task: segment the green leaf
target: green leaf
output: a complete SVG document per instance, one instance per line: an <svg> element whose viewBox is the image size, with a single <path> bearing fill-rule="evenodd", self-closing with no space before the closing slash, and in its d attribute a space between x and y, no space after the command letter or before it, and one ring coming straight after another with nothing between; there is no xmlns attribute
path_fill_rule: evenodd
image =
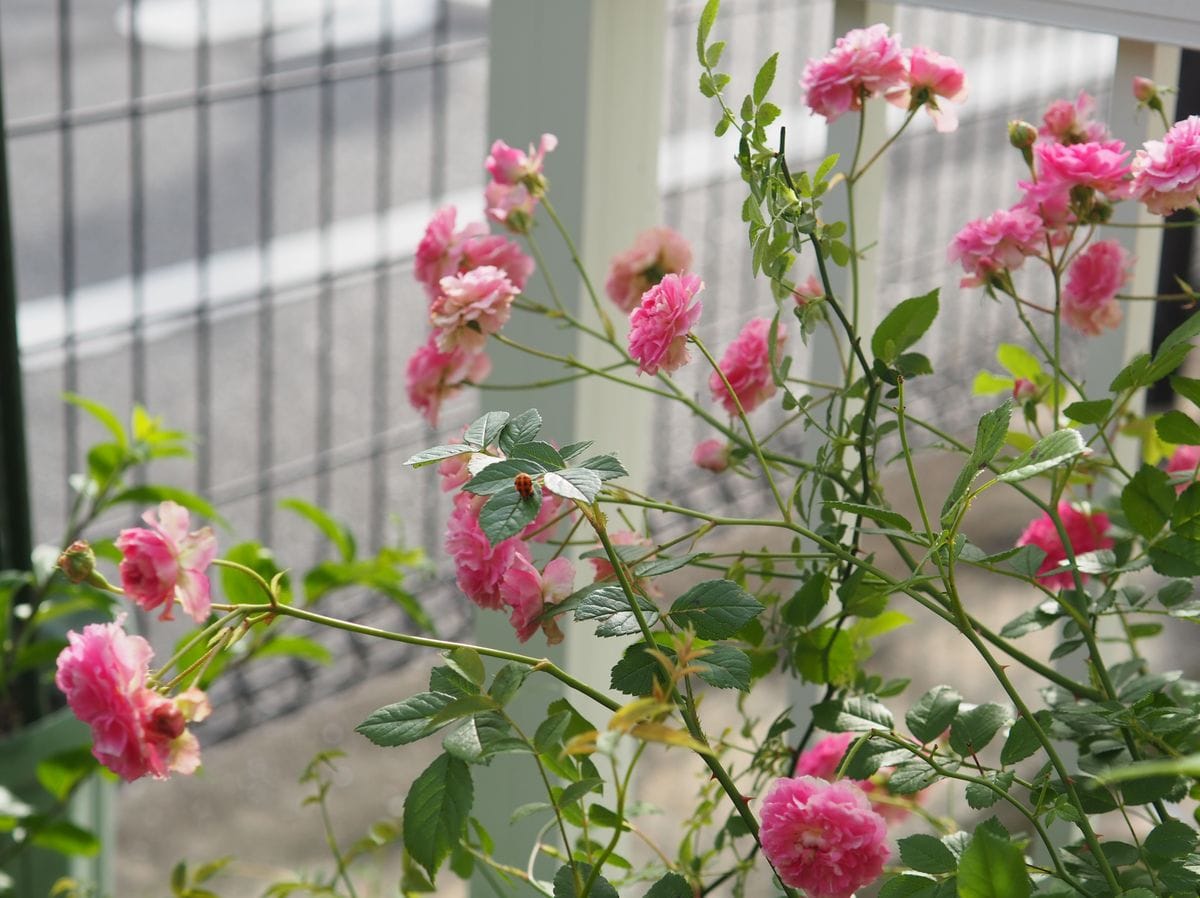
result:
<svg viewBox="0 0 1200 898"><path fill-rule="evenodd" d="M495 755L506 752L528 752L528 747L522 740L511 737L509 724L502 715L491 713L479 713L466 719L461 726L446 736L442 744L447 753L469 764L488 764Z"/></svg>
<svg viewBox="0 0 1200 898"><path fill-rule="evenodd" d="M1123 489L1121 495L1121 506L1131 527L1148 540L1153 538L1169 520L1176 501L1176 494L1166 473L1160 469L1149 465L1143 465Z"/></svg>
<svg viewBox="0 0 1200 898"><path fill-rule="evenodd" d="M1200 576L1200 542L1175 534L1170 534L1149 548L1148 552L1154 571L1169 577L1191 577Z"/></svg>
<svg viewBox="0 0 1200 898"><path fill-rule="evenodd" d="M354 729L378 746L391 747L412 743L436 732L441 727L431 723L433 717L457 699L456 695L429 691L377 709Z"/></svg>
<svg viewBox="0 0 1200 898"><path fill-rule="evenodd" d="M582 898L582 893L576 889L575 876L570 865L566 865L560 868L556 873L553 880L553 898ZM619 898L617 890L603 876L597 875L590 889L587 894L588 898ZM579 873L581 879L585 884L590 876L592 868L588 863L578 863Z"/></svg>
<svg viewBox="0 0 1200 898"><path fill-rule="evenodd" d="M909 532L913 530L912 524L902 515L895 511L857 503L838 501L825 501L824 507L868 518L889 527Z"/></svg>
<svg viewBox="0 0 1200 898"><path fill-rule="evenodd" d="M785 623L797 627L804 627L813 621L830 600L830 582L826 574L818 572L812 575L792 596L782 609L782 616Z"/></svg>
<svg viewBox="0 0 1200 898"><path fill-rule="evenodd" d="M763 63L755 78L753 88L753 98L755 104L761 104L765 99L774 81L779 53L777 51Z"/></svg>
<svg viewBox="0 0 1200 898"><path fill-rule="evenodd" d="M699 62L703 66L706 62L706 49L707 39L716 18L720 4L720 0L708 0L700 16L697 32L697 53Z"/></svg>
<svg viewBox="0 0 1200 898"><path fill-rule="evenodd" d="M921 696L907 713L905 719L910 732L922 743L928 743L940 737L951 724L958 712L961 696L956 690L949 686L939 685L931 689Z"/></svg>
<svg viewBox="0 0 1200 898"><path fill-rule="evenodd" d="M1200 426L1184 413L1177 410L1171 410L1160 416L1155 423L1155 428L1159 437L1167 442L1179 445L1200 445Z"/></svg>
<svg viewBox="0 0 1200 898"><path fill-rule="evenodd" d="M694 586L677 599L670 608L669 615L672 621L680 627L692 627L698 636L705 639L725 639L733 636L747 623L763 611L764 607L737 584L729 580L709 580Z"/></svg>
<svg viewBox="0 0 1200 898"><path fill-rule="evenodd" d="M1032 889L1026 870L1023 852L1018 846L1001 838L982 825L976 829L970 842L959 860L957 878L957 886L959 898L1029 898Z"/></svg>
<svg viewBox="0 0 1200 898"><path fill-rule="evenodd" d="M640 626L623 590L619 585L610 585L590 592L585 595L576 609L574 617L576 621L594 620L600 622L595 634L603 637L629 635L640 633ZM646 598L638 595L637 600L648 625L653 626L658 620L659 615L656 606Z"/></svg>
<svg viewBox="0 0 1200 898"><path fill-rule="evenodd" d="M514 460L526 459L535 462L548 471L555 471L564 467L566 462L555 447L548 443L537 440L515 445L510 457Z"/></svg>
<svg viewBox="0 0 1200 898"><path fill-rule="evenodd" d="M957 858L939 839L931 835L921 833L902 838L898 842L901 862L915 871L930 874L939 874L953 872L957 865Z"/></svg>
<svg viewBox="0 0 1200 898"><path fill-rule="evenodd" d="M106 428L113 436L118 446L125 450L129 444L129 439L123 425L117 416L106 406L99 402L75 393L68 392L63 394L63 401L82 409L90 414Z"/></svg>
<svg viewBox="0 0 1200 898"><path fill-rule="evenodd" d="M949 743L951 748L961 755L967 756L982 749L989 743L999 730L1012 719L1007 708L997 703L985 703L959 714L952 723Z"/></svg>
<svg viewBox="0 0 1200 898"><path fill-rule="evenodd" d="M547 473L543 480L544 487L551 492L564 498L586 503L593 502L601 487L601 480L596 472L583 468L570 468L554 473Z"/></svg>
<svg viewBox="0 0 1200 898"><path fill-rule="evenodd" d="M716 41L707 48L705 56L705 63L710 68L716 67L719 63L721 56L726 45L725 41Z"/></svg>
<svg viewBox="0 0 1200 898"><path fill-rule="evenodd" d="M29 842L35 846L62 854L74 856L94 856L99 853L101 846L99 839L92 833L67 820L57 819L30 828L34 830Z"/></svg>
<svg viewBox="0 0 1200 898"><path fill-rule="evenodd" d="M1005 400L999 407L983 415L978 422L975 445L950 491L942 507L941 518L944 523L949 523L949 516L956 505L965 494L980 471L990 463L1003 445L1009 426L1013 406L1011 400Z"/></svg>
<svg viewBox="0 0 1200 898"><path fill-rule="evenodd" d="M685 878L677 873L669 872L651 886L650 890L646 893L645 898L693 898L694 894L693 889Z"/></svg>
<svg viewBox="0 0 1200 898"><path fill-rule="evenodd" d="M698 670L697 675L708 684L716 688L726 689L730 688L745 692L749 692L751 667L749 658L743 651L728 645L718 644L708 647L706 655L691 662Z"/></svg>
<svg viewBox="0 0 1200 898"><path fill-rule="evenodd" d="M1198 835L1192 827L1178 820L1167 820L1155 827L1145 838L1144 847L1150 854L1171 858L1187 855L1196 845Z"/></svg>
<svg viewBox="0 0 1200 898"><path fill-rule="evenodd" d="M541 492L535 487L533 494L527 500L514 490L498 493L492 496L482 508L479 515L479 525L493 546L519 533L536 517L541 506Z"/></svg>
<svg viewBox="0 0 1200 898"><path fill-rule="evenodd" d="M529 674L531 669L527 665L509 662L498 670L493 680L489 694L499 705L504 706L514 697Z"/></svg>
<svg viewBox="0 0 1200 898"><path fill-rule="evenodd" d="M220 570L221 585L226 597L231 603L242 604L265 604L269 602L269 597L260 584L248 575L234 568L222 566ZM244 542L230 548L225 556L227 560L238 563L253 570L269 583L280 571L270 550L256 542ZM286 577L280 583L286 588L288 581Z"/></svg>
<svg viewBox="0 0 1200 898"><path fill-rule="evenodd" d="M495 442L503 428L510 418L510 413L502 411L492 411L486 413L474 421L466 430L463 438L466 444L481 449L485 448Z"/></svg>
<svg viewBox="0 0 1200 898"><path fill-rule="evenodd" d="M932 324L937 315L939 290L935 289L925 295L904 300L885 316L872 335L871 346L873 355L885 363L890 363L902 352L917 342Z"/></svg>
<svg viewBox="0 0 1200 898"><path fill-rule="evenodd" d="M1065 407L1064 412L1070 419L1081 424L1096 424L1104 420L1112 405L1112 399L1103 399L1090 401L1077 401Z"/></svg>
<svg viewBox="0 0 1200 898"><path fill-rule="evenodd" d="M1181 376L1175 376L1170 379L1171 388L1178 394L1189 400L1195 405L1200 406L1200 380Z"/></svg>
<svg viewBox="0 0 1200 898"><path fill-rule="evenodd" d="M662 556L636 564L633 568L633 575L638 579L649 578L673 572L689 565L694 562L708 557L707 553L693 553L688 555L678 556Z"/></svg>
<svg viewBox="0 0 1200 898"><path fill-rule="evenodd" d="M1000 755L1001 764L1008 765L1015 764L1036 754L1043 747L1027 717L1019 716L1011 728ZM1035 718L1044 730L1051 722L1050 713L1044 709L1035 712Z"/></svg>
<svg viewBox="0 0 1200 898"><path fill-rule="evenodd" d="M542 418L537 409L530 409L511 418L502 429L498 438L499 448L506 456L510 455L516 445L532 441L536 438L542 426Z"/></svg>
<svg viewBox="0 0 1200 898"><path fill-rule="evenodd" d="M1037 357L1023 347L1015 344L1000 343L996 351L996 358L1004 369L1014 378L1020 378L1032 381L1037 381L1042 373L1041 365Z"/></svg>
<svg viewBox="0 0 1200 898"><path fill-rule="evenodd" d="M976 783L969 783L964 790L966 800L970 808L978 810L990 807L997 803L1002 796L987 785ZM990 773L984 774L984 779L993 784L1005 793L1009 792L1016 775L1011 771L1007 771L996 774Z"/></svg>
<svg viewBox="0 0 1200 898"><path fill-rule="evenodd" d="M878 894L878 898L935 898L938 887L937 880L912 874L900 874L885 882Z"/></svg>
<svg viewBox="0 0 1200 898"><path fill-rule="evenodd" d="M321 508L304 500L294 497L281 500L278 504L282 508L293 511L313 524L337 549L343 561L348 562L354 560L356 553L355 541L351 532L344 524L336 520Z"/></svg>
<svg viewBox="0 0 1200 898"><path fill-rule="evenodd" d="M39 782L50 794L60 801L65 800L76 786L99 769L99 763L93 756L89 747L83 746L58 753L38 762L36 766L36 775Z"/></svg>
<svg viewBox="0 0 1200 898"><path fill-rule="evenodd" d="M832 699L812 706L813 719L819 727L830 732L860 732L875 729L891 730L894 726L894 720L890 710L870 696L847 696L840 699Z"/></svg>
<svg viewBox="0 0 1200 898"><path fill-rule="evenodd" d="M228 523L211 504L201 497L186 490L168 486L147 484L124 489L111 498L109 503L129 503L143 505L157 504L166 501L172 501L185 508L214 522L223 527L228 527Z"/></svg>
<svg viewBox="0 0 1200 898"><path fill-rule="evenodd" d="M592 456L575 466L595 472L602 481L606 481L628 475L627 471L618 459L612 455Z"/></svg>
<svg viewBox="0 0 1200 898"><path fill-rule="evenodd" d="M589 777L567 785L558 797L557 803L560 808L576 803L592 792L602 791L604 783L603 779L596 777Z"/></svg>
<svg viewBox="0 0 1200 898"><path fill-rule="evenodd" d="M610 687L627 695L638 696L650 695L655 678L663 679L664 671L661 663L651 654L644 643L639 642L631 645L626 649L622 657L611 669ZM659 646L659 650L671 656L675 653L668 648Z"/></svg>
<svg viewBox="0 0 1200 898"><path fill-rule="evenodd" d="M541 473L542 469L539 464L526 460L516 460L508 459L488 465L462 487L464 491L477 495L492 495L506 491L515 491L514 481L517 475L524 473L535 476Z"/></svg>
<svg viewBox="0 0 1200 898"><path fill-rule="evenodd" d="M254 652L256 658L273 657L291 657L321 664L330 664L333 660L333 655L327 647L311 638L297 635L276 635Z"/></svg>
<svg viewBox="0 0 1200 898"><path fill-rule="evenodd" d="M1200 333L1200 316L1193 314L1166 337L1160 345L1156 357L1161 356L1177 346L1181 346L1186 344Z"/></svg>
<svg viewBox="0 0 1200 898"><path fill-rule="evenodd" d="M471 694L458 697L438 711L430 718L429 723L434 726L440 726L452 721L478 713L496 711L500 706L491 696L479 694Z"/></svg>
<svg viewBox="0 0 1200 898"><path fill-rule="evenodd" d="M473 802L473 785L469 768L465 762L448 754L441 754L414 781L404 801L403 816L403 839L406 850L433 877L441 863L463 835Z"/></svg>
<svg viewBox="0 0 1200 898"><path fill-rule="evenodd" d="M1011 393L1014 388L1014 381L1010 378L1002 377L987 371L979 371L972 384L972 394L981 396L994 395L998 393Z"/></svg>
<svg viewBox="0 0 1200 898"><path fill-rule="evenodd" d="M905 795L914 794L927 788L941 778L937 772L924 761L915 758L895 765L888 779L888 792L897 795Z"/></svg>
<svg viewBox="0 0 1200 898"><path fill-rule="evenodd" d="M1042 438L1032 447L1021 455L996 479L1001 482L1012 483L1021 481L1066 463L1085 451L1086 446L1079 432L1073 429L1062 429Z"/></svg>
<svg viewBox="0 0 1200 898"><path fill-rule="evenodd" d="M465 444L455 444L451 445L441 445L430 448L417 453L408 458L403 464L417 468L425 466L453 457L477 451L475 447Z"/></svg>

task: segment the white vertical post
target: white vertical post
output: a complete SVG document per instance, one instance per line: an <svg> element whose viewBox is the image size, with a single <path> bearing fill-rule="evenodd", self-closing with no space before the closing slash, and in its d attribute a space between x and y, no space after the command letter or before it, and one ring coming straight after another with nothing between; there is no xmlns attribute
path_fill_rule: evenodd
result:
<svg viewBox="0 0 1200 898"><path fill-rule="evenodd" d="M657 164L665 35L664 0L492 0L490 33L489 136L523 146L548 131L559 138L558 148L546 159L551 201L575 243L596 290L602 291L608 260L642 229L658 223ZM596 439L598 450L617 452L636 481L648 478L650 406L629 390L589 379L528 393L486 394L491 407L517 411L536 406L543 414L546 437L559 440ZM496 841L496 856L523 869L538 826L529 820L510 828L507 820L515 807L544 797L544 788L527 757L498 758L490 768L476 768L476 812ZM597 324L591 301L564 243L541 213L536 235L561 298L571 312ZM606 365L617 359L610 349L549 322L518 314L509 327L521 342ZM590 633L576 642L567 623L565 647L552 655L579 678L603 689L621 646L597 645ZM514 382L565 373L561 367L534 366L526 356L496 352L494 381ZM561 692L548 678L533 677L518 698L517 718L535 721ZM495 614L480 617L476 636L494 646L515 644L508 623ZM608 713L584 697L570 696L578 710L602 728ZM549 304L546 282L536 273L527 288L532 296ZM619 337L626 332L622 314L601 294L599 300L613 314ZM476 875L473 885L480 894L494 894L492 885ZM535 874L546 880L554 868L543 860ZM591 569L580 566L577 587L585 581ZM533 894L533 890L514 886L513 894Z"/></svg>

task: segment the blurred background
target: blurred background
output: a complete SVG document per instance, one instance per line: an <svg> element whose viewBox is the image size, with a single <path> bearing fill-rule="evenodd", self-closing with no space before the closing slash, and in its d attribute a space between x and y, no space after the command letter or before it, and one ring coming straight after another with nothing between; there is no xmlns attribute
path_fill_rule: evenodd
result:
<svg viewBox="0 0 1200 898"><path fill-rule="evenodd" d="M404 363L426 335L424 294L411 276L412 253L433 209L454 202L463 218L479 218L488 135L489 5L486 0L5 0L0 7L0 47L17 261L19 324L36 540L55 541L71 499L66 484L99 431L60 396L70 390L125 412L138 402L196 436L195 457L166 464L155 475L210 497L230 520L235 536L320 554L310 528L277 507L279 498L300 495L351 523L368 550L392 542L425 547L436 560L447 503L434 479L400 467L413 450L438 440L403 398ZM1110 36L898 6L892 24L907 45L929 45L960 60L968 72L971 93L953 137L936 134L922 115L888 158L880 244L879 308L940 285L943 312L924 351L942 364L913 400L913 411L954 432L970 428L987 402L947 404L937 398L949 387L965 388L981 365L971 335L984 328L998 340L1023 341L1009 309L959 290L944 249L964 222L1011 203L1022 160L1006 143L1005 124L1014 117L1037 121L1050 100L1087 90L1105 117L1118 41ZM336 660L325 666L287 660L242 672L220 684L214 718L203 727L210 791L227 757L226 798L263 817L261 834L301 819L295 789L276 796L272 776L294 779L304 762L276 763L296 726L321 733L322 744L345 747L355 721L299 708L325 696L343 705L373 682L421 681L423 663L402 651L323 634ZM704 337L721 349L768 294L752 280L739 211L743 194L730 143L712 138L713 108L695 89L694 32L701 2L669 0L659 175L662 220L689 238L706 285ZM831 45L833 8L827 0L726 0L721 13L736 94L773 50L783 51L773 101L783 108L793 168L816 164L824 155L824 125L807 114L798 82L803 62ZM697 485L689 469L690 448L706 434L678 408L663 406L653 412L656 492L702 504L733 503L750 510L763 500L745 481L724 478ZM165 813L139 784L124 793L119 896L162 894L173 857L159 857ZM462 633L470 614L442 570L421 588L444 636ZM342 599L337 613L384 627L409 627L400 609L374 595ZM479 395L470 392L446 407L440 432L453 435L478 411ZM218 831L228 813L195 792L180 806ZM701 373L685 369L680 382L701 392ZM282 865L299 861L278 832ZM525 408L518 400L492 396L493 407Z"/></svg>

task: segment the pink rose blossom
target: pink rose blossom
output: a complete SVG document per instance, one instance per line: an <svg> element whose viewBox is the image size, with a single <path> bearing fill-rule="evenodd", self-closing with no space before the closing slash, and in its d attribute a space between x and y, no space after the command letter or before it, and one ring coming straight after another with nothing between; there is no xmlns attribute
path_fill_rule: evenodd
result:
<svg viewBox="0 0 1200 898"><path fill-rule="evenodd" d="M460 272L486 266L492 266L504 272L518 292L523 290L534 267L534 262L514 241L501 235L484 235L472 237L465 241Z"/></svg>
<svg viewBox="0 0 1200 898"><path fill-rule="evenodd" d="M769 333L772 321L765 318L754 318L747 323L722 356L719 367L736 396L736 402L726 388L720 375L715 372L710 376L709 385L714 401L721 403L730 415L737 415L739 402L743 411L748 414L773 395L777 390L770 368ZM782 361L780 355L787 338L786 330L781 326L777 330L775 349L777 360Z"/></svg>
<svg viewBox="0 0 1200 898"><path fill-rule="evenodd" d="M431 300L436 296L441 278L458 273L461 269L465 244L469 239L487 234L486 226L481 223L471 223L460 229L455 228L457 211L453 205L437 210L430 221L416 251L414 263L414 275L417 281L423 285Z"/></svg>
<svg viewBox="0 0 1200 898"><path fill-rule="evenodd" d="M691 274L670 274L663 277L660 283L648 289L630 316L629 353L639 364L639 373L655 374L660 371L673 372L691 359L686 344L688 334L698 321L702 310L702 302L695 298L704 285L698 276Z"/></svg>
<svg viewBox="0 0 1200 898"><path fill-rule="evenodd" d="M444 277L440 283L440 293L430 306L430 322L436 330L437 344L440 351L449 352L457 348L478 352L483 348L487 335L497 333L510 318L512 301L519 291L502 270L494 266L481 266L460 275Z"/></svg>
<svg viewBox="0 0 1200 898"><path fill-rule="evenodd" d="M938 97L954 103L963 103L967 95L965 72L952 58L927 48L916 47L911 50L908 57L907 90L897 95L898 104L908 108L913 101L923 103L934 122L936 130L945 134L956 130L958 123L957 115L953 109L938 102Z"/></svg>
<svg viewBox="0 0 1200 898"><path fill-rule="evenodd" d="M507 185L492 181L485 187L485 213L489 219L503 226L513 233L526 234L530 232L538 200L524 184Z"/></svg>
<svg viewBox="0 0 1200 898"><path fill-rule="evenodd" d="M453 510L449 516L444 546L455 562L457 584L465 595L482 608L499 610L503 605L499 584L516 557L529 558L529 549L520 537L512 537L492 546L479 524L478 515L486 497L477 497L461 492L455 497Z"/></svg>
<svg viewBox="0 0 1200 898"><path fill-rule="evenodd" d="M622 311L629 312L638 305L644 293L659 282L668 274L681 274L692 265L692 251L688 243L679 233L668 227L657 227L642 232L635 239L632 246L612 259L606 286L607 295Z"/></svg>
<svg viewBox="0 0 1200 898"><path fill-rule="evenodd" d="M890 36L887 24L877 24L867 28L853 30L837 40L834 48L824 58L811 60L806 65L800 82L806 93L806 102L812 111L832 122L848 111L861 110L863 97L880 96L904 87L907 72L904 55L898 37Z"/></svg>
<svg viewBox="0 0 1200 898"><path fill-rule="evenodd" d="M1175 485L1176 493L1182 493L1195 479L1196 466L1200 463L1200 446L1181 445L1176 448L1169 460L1166 469L1169 474L1178 472L1186 474L1188 478Z"/></svg>
<svg viewBox="0 0 1200 898"><path fill-rule="evenodd" d="M1106 329L1115 328L1121 321L1122 309L1114 297L1130 276L1132 259L1116 240L1095 242L1076 257L1069 267L1062 299L1062 317L1073 329L1093 337Z"/></svg>
<svg viewBox="0 0 1200 898"><path fill-rule="evenodd" d="M465 382L478 383L486 379L491 370L491 363L486 354L457 347L445 353L438 347L436 334L431 334L425 343L415 351L406 364L406 392L411 407L421 413L430 425L436 427L442 402L458 393Z"/></svg>
<svg viewBox="0 0 1200 898"><path fill-rule="evenodd" d="M780 778L773 783L762 803L760 839L764 853L786 885L803 889L810 898L850 898L856 890L878 879L889 856L886 824L857 786L844 780L832 783L809 775L791 778Z"/></svg>
<svg viewBox="0 0 1200 898"><path fill-rule="evenodd" d="M810 748L798 757L792 776L811 776L834 782L838 768L855 737L854 733L847 732L828 735L820 739ZM873 798L873 794L887 794L886 775L881 775L879 783L868 780L844 780L857 786L867 795L873 809L890 824L902 821L909 816L909 810L902 806ZM910 797L918 802L923 792Z"/></svg>
<svg viewBox="0 0 1200 898"><path fill-rule="evenodd" d="M728 444L718 439L707 439L700 442L693 451L692 460L696 466L716 473L720 473L728 468L730 459L730 450Z"/></svg>
<svg viewBox="0 0 1200 898"><path fill-rule="evenodd" d="M1074 103L1064 99L1055 100L1048 107L1043 117L1043 124L1038 133L1045 139L1062 144L1072 144L1105 141L1109 136L1107 128L1102 122L1094 121L1092 117L1095 109L1095 100L1088 94L1082 90Z"/></svg>
<svg viewBox="0 0 1200 898"><path fill-rule="evenodd" d="M151 529L139 528L122 530L115 542L123 557L119 567L122 586L129 599L148 612L162 605L161 620L172 620L173 603L177 598L184 611L198 623L207 619L210 612L210 585L205 571L217 554L216 538L209 526L189 533L189 516L186 509L170 500L160 503L157 512L149 509L141 516Z"/></svg>
<svg viewBox="0 0 1200 898"><path fill-rule="evenodd" d="M1020 268L1026 256L1037 255L1044 237L1042 222L1039 216L1023 208L1018 207L1008 210L998 210L987 218L969 222L955 237L948 250L948 258L951 263L960 262L967 276L960 281L960 286L969 287L980 286L999 273Z"/></svg>
<svg viewBox="0 0 1200 898"><path fill-rule="evenodd" d="M438 464L438 471L442 492L453 492L473 478L468 467L473 452L464 452L445 459ZM448 441L448 445L456 445L462 443L460 439L455 438Z"/></svg>
<svg viewBox="0 0 1200 898"><path fill-rule="evenodd" d="M1054 246L1062 246L1071 240L1073 226L1077 220L1071 208L1070 185L1057 181L1022 182L1018 182L1018 186L1023 192L1023 196L1014 207L1037 215L1041 218L1044 228Z"/></svg>
<svg viewBox="0 0 1200 898"><path fill-rule="evenodd" d="M1015 378L1012 394L1013 398L1019 402L1025 402L1036 397L1038 392L1036 385L1030 380L1023 378Z"/></svg>
<svg viewBox="0 0 1200 898"><path fill-rule="evenodd" d="M1129 154L1120 140L1106 140L1071 144L1039 143L1033 148L1040 180L1064 184L1071 187L1080 186L1092 188L1112 199L1128 196L1130 167L1127 161Z"/></svg>
<svg viewBox="0 0 1200 898"><path fill-rule="evenodd" d="M825 293L823 284L816 274L811 274L806 280L798 284L793 288L792 295L797 305L802 307L824 299Z"/></svg>
<svg viewBox="0 0 1200 898"><path fill-rule="evenodd" d="M1135 76L1132 80L1132 94L1139 103L1147 103L1152 99L1157 96L1157 86L1156 82L1149 78L1142 76Z"/></svg>
<svg viewBox="0 0 1200 898"><path fill-rule="evenodd" d="M1054 589L1071 587L1075 582L1069 570L1050 574L1068 557L1050 515L1044 514L1030 522L1017 541L1018 546L1035 545L1047 553L1036 575L1046 587ZM1078 509L1065 500L1058 504L1058 514L1070 541L1075 556L1113 546L1113 540L1106 535L1110 525L1109 519L1103 512L1090 512ZM1086 581L1088 575L1080 573L1081 580Z"/></svg>
<svg viewBox="0 0 1200 898"><path fill-rule="evenodd" d="M1132 194L1154 214L1164 215L1192 205L1200 194L1200 116L1192 116L1172 126L1161 141L1147 141L1137 153L1132 166L1133 173Z"/></svg>
<svg viewBox="0 0 1200 898"><path fill-rule="evenodd" d="M144 638L124 632L122 615L115 622L86 625L82 632L68 632L68 646L58 655L56 681L76 716L91 728L93 743L92 752L98 761L129 782L149 774L162 780L171 772L192 773L199 765L199 744L185 726L189 720L201 720L208 708L199 690L190 690L174 701L146 687L148 664L154 653Z"/></svg>
<svg viewBox="0 0 1200 898"><path fill-rule="evenodd" d="M540 177L542 173L546 154L554 150L557 144L557 137L552 134L543 134L536 149L531 143L528 153L512 147L500 140L496 140L493 144L485 165L495 182L507 186L513 186Z"/></svg>
<svg viewBox="0 0 1200 898"><path fill-rule="evenodd" d="M503 603L511 609L511 621L520 642L525 642L540 628L544 629L549 645L561 642L563 635L552 618L540 623L538 619L547 604L557 604L573 592L575 569L567 558L552 559L541 573L527 557L517 555L505 573L500 584L500 595Z"/></svg>

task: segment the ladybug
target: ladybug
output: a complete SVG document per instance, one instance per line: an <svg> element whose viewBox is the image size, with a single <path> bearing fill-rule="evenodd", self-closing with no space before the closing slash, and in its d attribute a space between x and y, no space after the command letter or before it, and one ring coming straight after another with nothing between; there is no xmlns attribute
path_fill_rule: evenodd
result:
<svg viewBox="0 0 1200 898"><path fill-rule="evenodd" d="M530 475L522 472L516 475L514 479L514 487L516 491L523 500L527 500L531 498L534 492L533 481Z"/></svg>

